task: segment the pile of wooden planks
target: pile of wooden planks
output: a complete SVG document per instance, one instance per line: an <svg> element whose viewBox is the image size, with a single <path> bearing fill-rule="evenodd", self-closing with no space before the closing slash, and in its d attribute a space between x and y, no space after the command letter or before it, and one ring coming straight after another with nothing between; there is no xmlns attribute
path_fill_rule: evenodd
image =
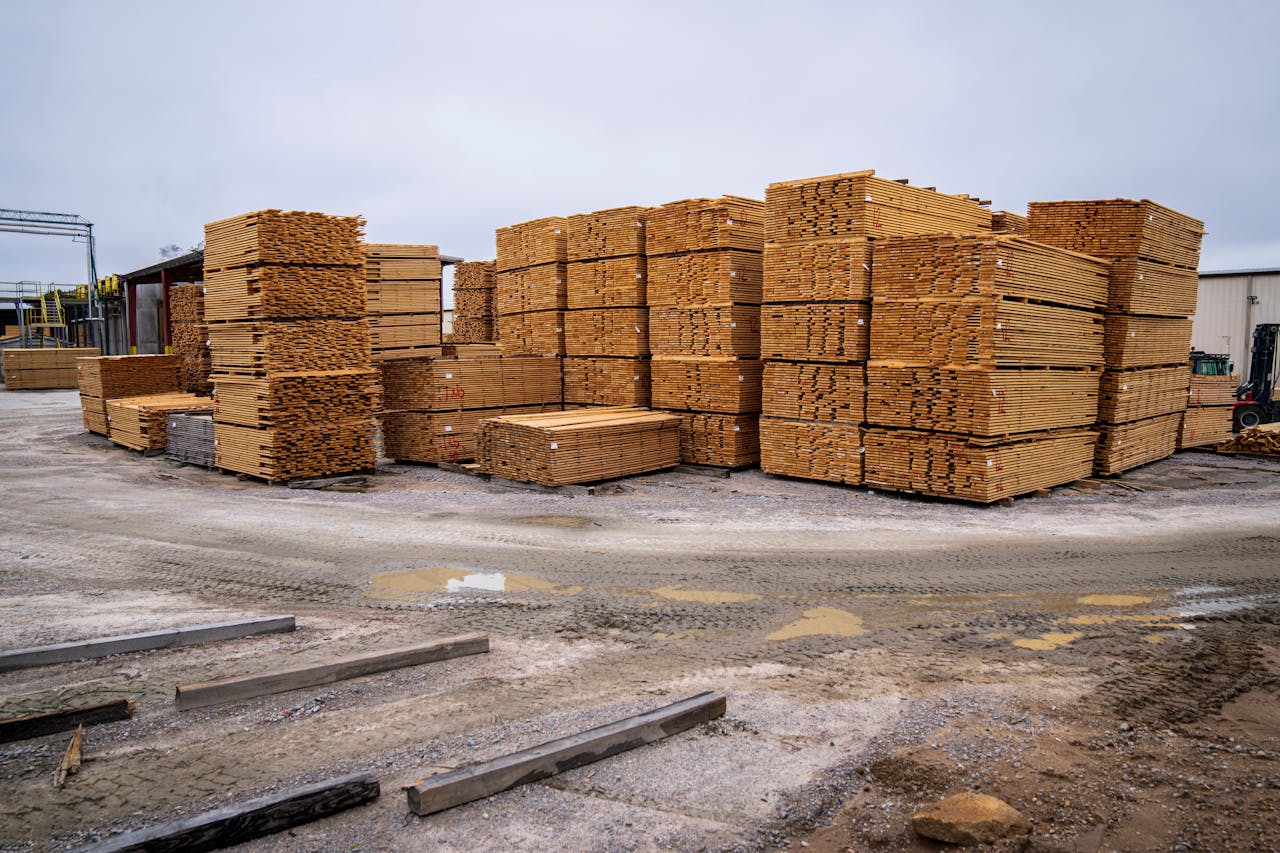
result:
<svg viewBox="0 0 1280 853"><path fill-rule="evenodd" d="M991 229L996 234L1026 234L1028 230L1028 218L1024 215L1006 211L995 211L991 213L992 218Z"/></svg>
<svg viewBox="0 0 1280 853"><path fill-rule="evenodd" d="M553 486L590 482L670 468L680 462L680 417L639 408L611 407L531 415L509 415L481 421L476 458L484 472L514 480Z"/></svg>
<svg viewBox="0 0 1280 853"><path fill-rule="evenodd" d="M567 311L564 316L566 362L565 401L608 406L649 406L649 310L647 306L647 265L645 249L648 207L627 206L571 216L567 221ZM623 378L643 375L644 381Z"/></svg>
<svg viewBox="0 0 1280 853"><path fill-rule="evenodd" d="M1098 421L1110 424L1119 424L1182 411L1187 409L1189 376L1188 367L1184 366L1144 368L1129 370L1110 370L1104 373L1101 382Z"/></svg>
<svg viewBox="0 0 1280 853"><path fill-rule="evenodd" d="M84 425L88 431L105 436L109 434L107 417L106 400L111 399L168 393L180 391L179 357L175 355L131 355L127 356L85 357L76 360Z"/></svg>
<svg viewBox="0 0 1280 853"><path fill-rule="evenodd" d="M168 415L166 434L166 453L170 459L207 468L215 467L216 454L213 416L212 409L198 409Z"/></svg>
<svg viewBox="0 0 1280 853"><path fill-rule="evenodd" d="M1263 425L1245 430L1217 446L1218 453L1235 453L1270 456L1280 456L1280 424L1273 423Z"/></svg>
<svg viewBox="0 0 1280 853"><path fill-rule="evenodd" d="M208 326L204 318L204 287L200 284L187 284L170 288L169 296L171 333L173 352L179 359L179 382L182 390L206 396L212 393L212 385L209 378L212 371L212 362L209 344Z"/></svg>
<svg viewBox="0 0 1280 853"><path fill-rule="evenodd" d="M442 267L437 246L416 244L379 244L367 243L363 245L367 312L371 333L371 344L374 360L409 357L422 354L422 349L441 345L442 292Z"/></svg>
<svg viewBox="0 0 1280 853"><path fill-rule="evenodd" d="M472 358L422 358L385 361L381 364L384 395L383 433L384 455L394 460L431 463L468 461L475 457L476 434L480 420L506 414L557 411L561 408L561 374L558 356L495 356Z"/></svg>
<svg viewBox="0 0 1280 853"><path fill-rule="evenodd" d="M375 383L368 315L369 280L381 307L400 308L410 305L439 311L439 266L434 247L368 246L361 241L363 219L302 212L264 211L206 225L205 309L214 375L215 465L275 482L372 470L376 462L374 410ZM414 293L429 301L416 304Z"/></svg>
<svg viewBox="0 0 1280 853"><path fill-rule="evenodd" d="M1232 439L1234 432L1233 412L1239 377L1235 375L1204 375L1192 373L1190 379L1186 408L1178 430L1177 449L1217 444Z"/></svg>
<svg viewBox="0 0 1280 853"><path fill-rule="evenodd" d="M690 463L733 468L759 462L758 422L761 407L760 316L763 276L764 204L758 200L727 196L715 199L692 199L673 202L648 211L646 240L647 300L649 307L649 346L654 358L652 377L654 406L681 415L681 460Z"/></svg>
<svg viewBox="0 0 1280 853"><path fill-rule="evenodd" d="M202 409L209 405L208 398L185 392L175 392L161 394L120 398L107 400L106 407L109 432L108 436L112 442L138 451L153 451L166 449L166 431L169 414Z"/></svg>
<svg viewBox="0 0 1280 853"><path fill-rule="evenodd" d="M1103 361L1102 309L1107 295L1107 262L1012 235L940 235L877 240L872 265L873 318L867 384L867 421L873 426L864 432L866 485L979 502L1000 500L1088 476L1091 469L1099 395L1099 370Z"/></svg>
<svg viewBox="0 0 1280 853"><path fill-rule="evenodd" d="M1177 433L1187 398L1186 360L1190 349L1191 319L1196 307L1199 250L1204 231L1202 222L1149 200L1109 199L1105 200L1034 202L1029 205L1028 235L1034 240L1106 259L1110 265L1105 324L1105 364L1102 432L1097 451L1096 474L1113 474L1169 455L1177 445ZM1182 397L1179 403L1127 402L1164 376L1170 376L1179 368Z"/></svg>
<svg viewBox="0 0 1280 853"><path fill-rule="evenodd" d="M72 389L78 386L77 359L98 356L100 351L96 348L15 348L4 349L0 361L6 390Z"/></svg>
<svg viewBox="0 0 1280 853"><path fill-rule="evenodd" d="M496 235L495 286L496 334L504 355L565 355L564 312L567 306L567 240L568 220L564 217L547 217L497 229Z"/></svg>
<svg viewBox="0 0 1280 853"><path fill-rule="evenodd" d="M447 339L452 343L490 342L494 340L496 306L495 301L496 274L494 261L469 261L455 264L453 282L454 309L451 332Z"/></svg>

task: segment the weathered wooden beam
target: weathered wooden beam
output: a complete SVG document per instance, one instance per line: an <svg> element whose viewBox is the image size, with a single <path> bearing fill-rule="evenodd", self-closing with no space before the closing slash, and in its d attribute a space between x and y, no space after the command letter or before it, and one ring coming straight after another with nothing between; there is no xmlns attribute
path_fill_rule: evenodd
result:
<svg viewBox="0 0 1280 853"><path fill-rule="evenodd" d="M125 698L95 705L61 710L40 714L25 715L0 721L0 743L29 739L74 729L81 725L91 725L128 719L132 714L136 704Z"/></svg>
<svg viewBox="0 0 1280 853"><path fill-rule="evenodd" d="M327 663L272 671L255 675L229 678L180 686L176 688L175 701L179 711L183 711L324 684L384 671L482 653L489 652L488 635L476 633L457 636L393 650L367 653L337 659Z"/></svg>
<svg viewBox="0 0 1280 853"><path fill-rule="evenodd" d="M721 693L705 692L661 708L611 723L577 734L456 770L434 775L405 788L410 809L417 814L426 815L489 796L511 788L555 775L667 737L723 715L726 710L726 699Z"/></svg>
<svg viewBox="0 0 1280 853"><path fill-rule="evenodd" d="M80 724L77 728L68 746L55 777L54 786L61 789L65 784L68 776L79 772L82 760L83 724Z"/></svg>
<svg viewBox="0 0 1280 853"><path fill-rule="evenodd" d="M126 851L183 851L189 853L219 849L298 826L377 799L380 794L380 783L372 773L350 775L285 791L214 810L192 818L125 834L82 849L82 853L122 853Z"/></svg>
<svg viewBox="0 0 1280 853"><path fill-rule="evenodd" d="M295 616L275 616L205 624L181 628L102 638L0 652L0 672L77 660L96 658L129 652L177 647L212 641L239 638L269 633L289 632L295 630Z"/></svg>

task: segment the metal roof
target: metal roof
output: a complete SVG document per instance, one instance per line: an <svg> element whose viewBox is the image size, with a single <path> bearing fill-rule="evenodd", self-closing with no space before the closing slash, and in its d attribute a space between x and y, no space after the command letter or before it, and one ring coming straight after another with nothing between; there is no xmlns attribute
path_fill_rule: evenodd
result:
<svg viewBox="0 0 1280 853"><path fill-rule="evenodd" d="M1256 268L1252 269L1221 270L1213 271L1199 271L1199 278L1212 277L1243 276L1253 275L1276 274L1280 274L1280 268Z"/></svg>
<svg viewBox="0 0 1280 853"><path fill-rule="evenodd" d="M190 266L197 266L203 269L203 250L196 250L161 262L144 268L120 275L121 280L134 281L154 276L166 270Z"/></svg>

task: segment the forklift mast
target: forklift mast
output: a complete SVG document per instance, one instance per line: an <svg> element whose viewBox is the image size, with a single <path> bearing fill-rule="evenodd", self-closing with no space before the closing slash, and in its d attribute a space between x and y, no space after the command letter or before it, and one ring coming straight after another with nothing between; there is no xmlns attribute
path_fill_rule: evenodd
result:
<svg viewBox="0 0 1280 853"><path fill-rule="evenodd" d="M1275 399L1275 384L1279 368L1277 364L1278 348L1277 344L1280 337L1280 322L1256 325L1253 335L1252 354L1248 376L1237 390L1237 408L1246 405L1258 409L1263 423L1280 419L1280 400Z"/></svg>

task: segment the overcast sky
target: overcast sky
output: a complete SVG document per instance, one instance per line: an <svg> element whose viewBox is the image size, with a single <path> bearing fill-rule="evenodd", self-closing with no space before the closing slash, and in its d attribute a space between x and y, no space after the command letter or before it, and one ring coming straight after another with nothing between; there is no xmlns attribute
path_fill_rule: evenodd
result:
<svg viewBox="0 0 1280 853"><path fill-rule="evenodd" d="M0 7L0 29L11 74L0 99L0 207L78 213L96 224L99 273L124 272L154 263L165 244L193 245L207 221L267 207L364 215L370 241L438 243L445 253L492 259L495 227L541 216L728 193L760 197L769 182L875 167L880 175L992 199L994 209L1024 210L1029 199L1148 197L1207 221L1202 269L1280 265L1280 2L694 2L272 2L76 2L7 0ZM83 251L67 239L0 234L0 280L84 281Z"/></svg>

